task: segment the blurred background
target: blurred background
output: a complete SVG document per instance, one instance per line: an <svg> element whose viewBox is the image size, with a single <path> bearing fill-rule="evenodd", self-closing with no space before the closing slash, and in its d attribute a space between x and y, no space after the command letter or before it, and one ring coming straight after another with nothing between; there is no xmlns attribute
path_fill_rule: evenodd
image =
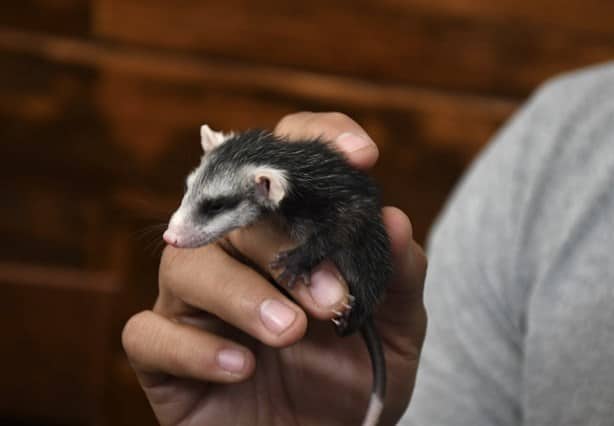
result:
<svg viewBox="0 0 614 426"><path fill-rule="evenodd" d="M343 111L362 124L381 148L381 159L373 173L383 188L385 202L402 207L414 221L416 238L423 242L430 226L464 169L499 127L541 82L558 73L614 57L614 2L601 0L314 0L309 2L272 0L3 0L0 9L0 152L2 176L0 270L0 425L143 425L156 424L120 347L121 326L131 314L151 306L156 295L161 231L151 227L166 221L181 197L184 176L200 159L199 125L206 122L218 129L272 128L283 115L298 110Z"/></svg>

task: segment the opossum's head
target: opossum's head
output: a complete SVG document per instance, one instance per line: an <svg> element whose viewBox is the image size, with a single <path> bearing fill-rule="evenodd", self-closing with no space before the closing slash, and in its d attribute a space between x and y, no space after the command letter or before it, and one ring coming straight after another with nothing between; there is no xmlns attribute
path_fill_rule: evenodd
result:
<svg viewBox="0 0 614 426"><path fill-rule="evenodd" d="M232 230L252 224L262 217L264 213L276 210L288 189L287 175L284 171L266 165L244 163L236 152L228 153L225 149L216 149L235 135L214 132L207 126L202 126L201 131L202 146L205 152L200 165L186 179L186 191L179 207L172 216L163 239L172 246L183 248L193 248L208 244L222 237Z"/></svg>

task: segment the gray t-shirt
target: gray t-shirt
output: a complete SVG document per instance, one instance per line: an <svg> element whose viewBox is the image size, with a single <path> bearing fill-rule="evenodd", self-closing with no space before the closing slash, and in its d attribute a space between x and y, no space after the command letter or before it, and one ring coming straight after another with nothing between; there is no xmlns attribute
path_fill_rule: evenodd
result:
<svg viewBox="0 0 614 426"><path fill-rule="evenodd" d="M436 226L429 245L430 256L425 293L429 322L412 401L400 424L426 426L539 425L614 425L614 66L605 65L555 79L542 87L481 155L460 184Z"/></svg>

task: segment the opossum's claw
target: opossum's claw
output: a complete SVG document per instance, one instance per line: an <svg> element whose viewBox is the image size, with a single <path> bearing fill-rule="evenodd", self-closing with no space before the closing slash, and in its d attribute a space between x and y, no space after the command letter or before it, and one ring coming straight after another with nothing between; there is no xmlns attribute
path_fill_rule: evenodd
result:
<svg viewBox="0 0 614 426"><path fill-rule="evenodd" d="M343 311L333 310L335 316L332 320L336 327L338 333L343 335L344 330L347 328L350 314L354 303L355 298L351 295L348 295L348 301L341 306L345 309Z"/></svg>

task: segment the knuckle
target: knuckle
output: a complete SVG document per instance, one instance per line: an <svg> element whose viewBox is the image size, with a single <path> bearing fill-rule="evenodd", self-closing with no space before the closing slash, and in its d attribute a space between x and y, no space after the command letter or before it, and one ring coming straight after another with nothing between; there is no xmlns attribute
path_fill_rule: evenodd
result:
<svg viewBox="0 0 614 426"><path fill-rule="evenodd" d="M354 120L344 113L340 112L328 112L323 114L322 118L327 121L334 125L339 126L343 126L349 124L355 124Z"/></svg>
<svg viewBox="0 0 614 426"><path fill-rule="evenodd" d="M152 311L142 311L132 316L125 324L121 335L122 345L128 356L133 356L137 351L140 346L142 337L143 331L150 315Z"/></svg>
<svg viewBox="0 0 614 426"><path fill-rule="evenodd" d="M285 115L277 124L275 128L275 133L279 134L283 134L291 132L297 125L305 121L306 121L307 117L311 115L311 113L307 111L301 111Z"/></svg>
<svg viewBox="0 0 614 426"><path fill-rule="evenodd" d="M253 232L251 227L249 228L239 228L231 232L222 240L218 242L224 251L236 259L240 256L245 256L245 250L246 242L250 242L250 230L252 234ZM253 225L258 227L258 224Z"/></svg>

